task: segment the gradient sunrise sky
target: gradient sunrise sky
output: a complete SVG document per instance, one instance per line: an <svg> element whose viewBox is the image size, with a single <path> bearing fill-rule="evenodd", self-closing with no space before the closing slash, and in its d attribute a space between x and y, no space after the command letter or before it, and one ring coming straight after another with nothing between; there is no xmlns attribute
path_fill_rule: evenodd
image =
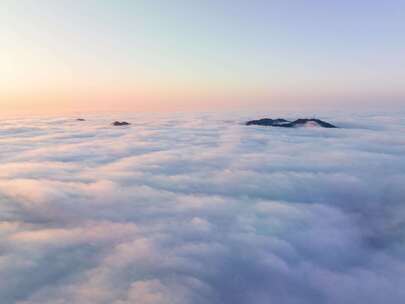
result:
<svg viewBox="0 0 405 304"><path fill-rule="evenodd" d="M340 1L303 0L299 1L224 0L220 1L174 0L118 0L90 0L74 1L52 0L1 0L0 5L1 34L0 62L0 105L2 113L65 113L73 111L139 111L235 108L241 106L257 107L302 106L342 106L360 107L372 105L405 107L405 1L398 0L376 1L372 0Z"/></svg>

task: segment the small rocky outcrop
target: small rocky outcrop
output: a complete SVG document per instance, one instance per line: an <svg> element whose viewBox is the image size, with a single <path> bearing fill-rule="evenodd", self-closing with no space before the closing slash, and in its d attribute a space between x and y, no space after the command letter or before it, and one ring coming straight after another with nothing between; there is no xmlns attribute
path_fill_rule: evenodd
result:
<svg viewBox="0 0 405 304"><path fill-rule="evenodd" d="M280 118L276 119L264 118L265 119L254 120L246 122L246 125L256 125L263 126L282 127L288 128L303 127L311 127L334 128L338 128L332 124L329 123L321 120L312 118L310 119L305 118L303 119L298 119L293 121L289 121L285 119Z"/></svg>
<svg viewBox="0 0 405 304"><path fill-rule="evenodd" d="M119 122L121 121L116 121L111 124L114 126L127 126L131 124L125 121Z"/></svg>

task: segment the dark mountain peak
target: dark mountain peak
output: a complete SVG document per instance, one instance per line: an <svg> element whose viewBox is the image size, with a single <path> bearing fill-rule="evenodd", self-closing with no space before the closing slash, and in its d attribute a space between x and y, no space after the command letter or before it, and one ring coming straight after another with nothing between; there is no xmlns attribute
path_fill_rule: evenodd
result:
<svg viewBox="0 0 405 304"><path fill-rule="evenodd" d="M124 121L120 122L121 121L116 121L111 124L114 126L127 126L131 124L129 123Z"/></svg>
<svg viewBox="0 0 405 304"><path fill-rule="evenodd" d="M279 125L281 124L288 123L290 122L286 120L281 118L276 119L264 118L262 119L249 121L245 124L247 125L251 125L270 126Z"/></svg>
<svg viewBox="0 0 405 304"><path fill-rule="evenodd" d="M293 122L292 121L293 126L305 125L309 124L309 126L318 126L326 128L337 128L337 127L327 122L323 121L319 119L311 118L313 119L298 119Z"/></svg>

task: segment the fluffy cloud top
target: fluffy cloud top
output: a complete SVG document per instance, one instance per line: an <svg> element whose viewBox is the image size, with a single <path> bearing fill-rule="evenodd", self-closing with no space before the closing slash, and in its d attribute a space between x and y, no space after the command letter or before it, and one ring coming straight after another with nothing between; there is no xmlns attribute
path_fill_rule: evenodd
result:
<svg viewBox="0 0 405 304"><path fill-rule="evenodd" d="M242 125L246 118L201 114L197 115L144 116L124 117L133 124L129 127L112 127L112 117L92 117L83 122L64 118L1 121L0 128L0 298L2 304L157 304L332 303L403 303L405 299L405 122L401 115L330 116L328 120L344 128L337 129L276 129Z"/></svg>

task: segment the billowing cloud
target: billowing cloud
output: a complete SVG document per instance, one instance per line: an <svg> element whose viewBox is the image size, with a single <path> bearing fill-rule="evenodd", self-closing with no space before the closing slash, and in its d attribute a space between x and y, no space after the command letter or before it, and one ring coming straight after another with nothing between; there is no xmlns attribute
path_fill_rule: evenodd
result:
<svg viewBox="0 0 405 304"><path fill-rule="evenodd" d="M90 117L82 123L71 118L4 120L0 126L0 297L3 304L109 304L264 303L403 303L405 299L405 122L401 115L330 116L326 119L344 128L337 129L283 129L244 126L241 122L248 118L204 114L198 115L181 114L164 116L141 115L123 118L133 124L129 127L112 127L112 117Z"/></svg>

